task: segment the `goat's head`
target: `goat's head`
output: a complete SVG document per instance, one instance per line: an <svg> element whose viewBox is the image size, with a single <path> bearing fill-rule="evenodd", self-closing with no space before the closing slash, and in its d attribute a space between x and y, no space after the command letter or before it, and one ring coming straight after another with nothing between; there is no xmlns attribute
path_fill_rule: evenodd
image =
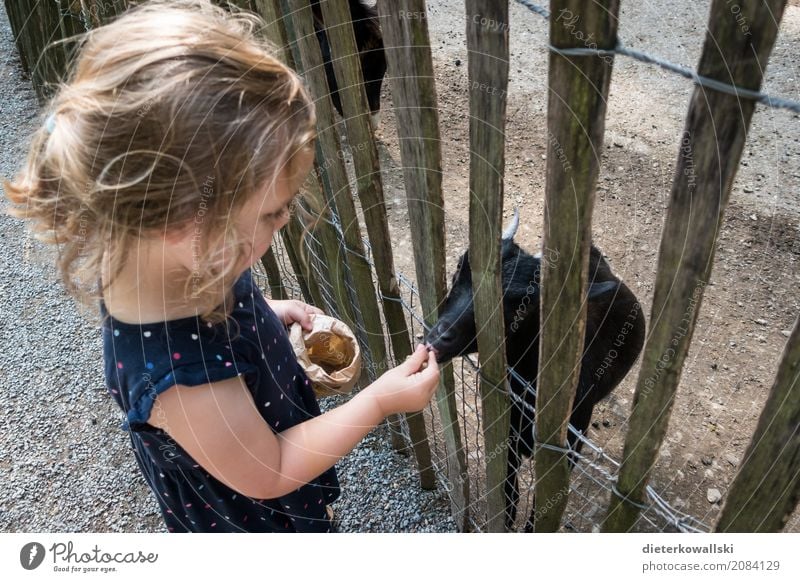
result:
<svg viewBox="0 0 800 582"><path fill-rule="evenodd" d="M502 301L506 338L510 345L516 335L521 337L519 344L530 345L538 335L540 302L540 276L543 257L531 255L519 247L513 239L519 224L519 216L516 210L514 217L502 236L501 260L502 268ZM437 322L427 334L426 342L436 352L438 361L445 362L457 356L477 352L477 338L473 298L473 279L467 250L460 258L449 291ZM590 281L588 295L590 301L616 289L620 282L609 271L607 276ZM602 255L593 247L594 258L589 262L596 263L602 260ZM558 260L550 256L547 260Z"/></svg>
<svg viewBox="0 0 800 582"><path fill-rule="evenodd" d="M511 336L531 321L538 322L539 296L539 274L540 258L532 256L520 248L513 239L519 224L519 216L516 210L514 218L503 234L501 252L503 305L507 338ZM436 352L438 361L445 362L457 356L477 352L477 343L473 299L473 278L467 250L459 259L456 270L452 278L451 285L438 321L428 333L426 341Z"/></svg>

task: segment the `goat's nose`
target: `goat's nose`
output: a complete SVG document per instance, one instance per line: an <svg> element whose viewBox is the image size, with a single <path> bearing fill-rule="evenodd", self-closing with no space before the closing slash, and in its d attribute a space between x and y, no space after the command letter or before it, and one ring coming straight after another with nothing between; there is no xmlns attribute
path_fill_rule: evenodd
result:
<svg viewBox="0 0 800 582"><path fill-rule="evenodd" d="M459 335L456 327L452 322L444 321L439 321L430 331L427 338L427 343L434 352L438 362L446 362L450 360L459 353L460 349Z"/></svg>
<svg viewBox="0 0 800 582"><path fill-rule="evenodd" d="M455 339L456 335L452 328L451 323L440 321L432 328L429 334L429 341L435 344L446 344L451 342Z"/></svg>

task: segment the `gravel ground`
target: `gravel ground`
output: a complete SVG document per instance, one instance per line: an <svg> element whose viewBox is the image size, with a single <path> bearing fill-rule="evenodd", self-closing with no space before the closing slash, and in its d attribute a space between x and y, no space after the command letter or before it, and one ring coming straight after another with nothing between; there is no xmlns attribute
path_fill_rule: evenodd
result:
<svg viewBox="0 0 800 582"><path fill-rule="evenodd" d="M0 531L93 532L165 532L156 504L136 466L125 433L118 428L123 415L107 395L102 376L102 344L94 313L80 311L55 280L52 251L31 238L19 221L4 214L8 203L0 200L0 263L3 267L0 282L0 403ZM443 491L421 491L411 461L391 451L385 425L375 430L338 466L344 494L334 506L344 532L455 532ZM0 7L0 81L0 176L11 178L25 157L27 138L40 121L35 96L28 80L23 77L4 7Z"/></svg>

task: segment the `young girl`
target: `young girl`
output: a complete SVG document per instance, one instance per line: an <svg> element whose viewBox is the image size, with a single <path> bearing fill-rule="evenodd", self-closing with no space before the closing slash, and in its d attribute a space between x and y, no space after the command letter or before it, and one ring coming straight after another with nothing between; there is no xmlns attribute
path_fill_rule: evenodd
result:
<svg viewBox="0 0 800 582"><path fill-rule="evenodd" d="M285 326L296 321L309 328L309 315L321 311L298 301L266 301L253 282L249 269L267 251L275 234L288 220L290 206L313 162L314 106L297 75L277 61L255 34L260 24L255 17L229 14L203 0L147 3L108 25L86 34L71 78L52 101L46 121L36 135L26 167L6 190L19 216L33 219L37 230L59 247L59 270L68 290L82 298L98 297L103 318L105 372L108 390L124 412L136 460L158 501L169 531L277 531L326 532L333 528L326 506L340 495L333 465L389 414L421 410L429 401L439 380L436 359L420 345L409 360L385 374L346 403L322 416L308 381L292 352Z"/></svg>

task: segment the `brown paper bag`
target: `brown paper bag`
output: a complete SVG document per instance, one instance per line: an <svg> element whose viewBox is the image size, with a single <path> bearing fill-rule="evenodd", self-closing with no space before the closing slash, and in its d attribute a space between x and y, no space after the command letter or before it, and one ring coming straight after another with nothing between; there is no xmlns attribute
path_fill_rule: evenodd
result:
<svg viewBox="0 0 800 582"><path fill-rule="evenodd" d="M298 322L291 326L289 335L292 346L299 362L308 377L317 396L324 396L350 393L361 373L361 357L359 345L353 333L345 323L327 315L311 314L312 331L305 331Z"/></svg>

